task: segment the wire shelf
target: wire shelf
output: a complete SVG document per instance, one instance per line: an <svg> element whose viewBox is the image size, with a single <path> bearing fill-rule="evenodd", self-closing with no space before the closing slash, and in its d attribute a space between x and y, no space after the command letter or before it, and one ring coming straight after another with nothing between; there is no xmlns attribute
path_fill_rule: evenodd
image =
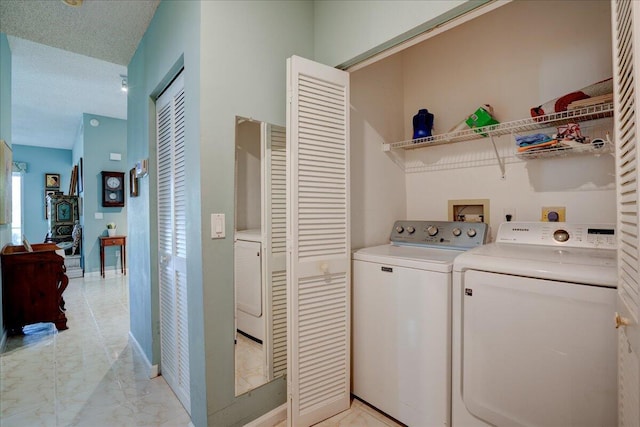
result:
<svg viewBox="0 0 640 427"><path fill-rule="evenodd" d="M566 145L560 143L556 146L551 148L547 147L538 149L533 149L526 151L516 153L516 157L523 160L527 160L544 158L557 157L579 154L588 154L595 155L611 153L613 152L613 144L609 141L605 141L596 145L588 143L584 144Z"/></svg>
<svg viewBox="0 0 640 427"><path fill-rule="evenodd" d="M583 122L579 127L580 135L586 137L584 143L581 143L576 140L559 140L556 145L544 147L531 147L528 149L519 148L517 142L514 148L516 157L522 160L539 159L544 158L584 154L597 155L610 153L614 153L614 145L610 138L613 123L609 120L597 120L599 121ZM517 140L516 134L514 134L515 139Z"/></svg>
<svg viewBox="0 0 640 427"><path fill-rule="evenodd" d="M523 119L477 128L436 135L430 137L384 144L384 150L397 149L414 149L473 140L485 137L525 132L552 127L574 122L579 122L609 117L613 116L613 103L605 103L596 105L530 118ZM574 146L571 152L577 152Z"/></svg>

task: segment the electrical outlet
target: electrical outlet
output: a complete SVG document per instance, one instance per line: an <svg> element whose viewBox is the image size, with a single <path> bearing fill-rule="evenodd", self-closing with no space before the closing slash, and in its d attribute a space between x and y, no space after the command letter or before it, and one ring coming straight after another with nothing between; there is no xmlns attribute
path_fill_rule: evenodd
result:
<svg viewBox="0 0 640 427"><path fill-rule="evenodd" d="M563 206L557 206L555 207L542 207L541 217L541 221L546 222L566 222L566 208Z"/></svg>

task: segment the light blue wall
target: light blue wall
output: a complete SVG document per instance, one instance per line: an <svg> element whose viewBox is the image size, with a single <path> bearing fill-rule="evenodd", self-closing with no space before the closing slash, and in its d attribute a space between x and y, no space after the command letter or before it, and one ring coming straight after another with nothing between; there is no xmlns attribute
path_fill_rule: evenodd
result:
<svg viewBox="0 0 640 427"><path fill-rule="evenodd" d="M12 57L7 38L4 33L0 33L0 139L6 141L10 147L12 143L11 134L11 61ZM0 225L0 248L11 242L11 227L8 223L7 225ZM2 302L2 296L0 291L0 350L5 341L6 336L3 323ZM2 286L1 269L0 269L0 290Z"/></svg>
<svg viewBox="0 0 640 427"><path fill-rule="evenodd" d="M129 201L128 171L127 150L127 121L108 117L88 114L83 114L83 182L84 186L83 197L83 214L84 218L83 237L83 250L85 274L100 271L99 242L97 237L106 235L106 224L114 221L117 225L117 235L128 235L128 222L127 213ZM127 196L124 208L102 207L101 198L102 194L101 171L110 171L123 172L125 176L125 192ZM121 248L114 246L105 248L105 271L120 269L119 258L115 253ZM121 160L110 160L110 153L117 153L121 155ZM88 123L93 117L99 121L99 126L94 127ZM104 219L95 219L95 213L102 213Z"/></svg>
<svg viewBox="0 0 640 427"><path fill-rule="evenodd" d="M314 1L314 26L315 60L321 63L336 66L347 63L350 65L355 57L363 59L447 21L451 18L487 2L487 0L433 0L427 1L387 0L377 1L344 0L340 1Z"/></svg>
<svg viewBox="0 0 640 427"><path fill-rule="evenodd" d="M185 2L163 1L129 66L128 131L130 162L148 157L150 161L150 174L140 182L140 197L130 203L131 250L130 275L131 331L151 361L156 364L159 359L158 329L157 240L153 232L157 227L153 99L182 64L185 68L187 169L188 193L188 292L192 422L198 427L207 425L226 426L241 425L286 401L286 383L281 379L237 398L234 394L233 334L233 238L211 241L209 215L214 212L226 213L226 236L233 236L233 204L235 116L241 115L284 125L286 105L286 58L294 54L313 58L313 2L247 1Z"/></svg>
<svg viewBox="0 0 640 427"><path fill-rule="evenodd" d="M11 144L11 72L12 56L6 34L0 32L0 138Z"/></svg>
<svg viewBox="0 0 640 427"><path fill-rule="evenodd" d="M23 233L31 243L43 242L48 232L48 223L45 217L45 173L57 173L61 175L60 189L64 194L68 194L72 165L72 154L71 150L49 148L19 145L13 145L13 161L27 163L27 170L23 178L23 210L24 216Z"/></svg>
<svg viewBox="0 0 640 427"><path fill-rule="evenodd" d="M202 237L201 265L194 263L189 268L201 268L207 363L206 371L209 399L209 425L241 425L286 401L286 385L283 378L255 390L250 395L234 396L234 353L233 348L234 326L233 248L235 128L235 116L239 115L282 125L286 124L286 58L297 55L313 59L313 2L267 1L217 1L202 3L201 98L200 167L201 204L198 215L201 219L199 227L191 231L190 238ZM226 214L226 239L210 240L210 213Z"/></svg>
<svg viewBox="0 0 640 427"><path fill-rule="evenodd" d="M200 15L201 3L193 1L162 1L155 14L128 67L128 125L127 129L129 168L139 159L149 158L149 175L139 180L139 197L129 200L129 233L130 311L131 333L153 365L160 363L159 323L159 298L157 268L157 247L156 180L155 113L154 100L184 65L186 93L185 105L186 113L186 127L185 136L189 166L186 171L188 182L192 184L188 192L189 218L189 228L199 228L199 178L200 74ZM205 380L205 332L203 326L201 273L189 271L189 332L191 383L191 416L195 427L207 425L207 386ZM188 258L201 262L199 237L194 241L189 241Z"/></svg>

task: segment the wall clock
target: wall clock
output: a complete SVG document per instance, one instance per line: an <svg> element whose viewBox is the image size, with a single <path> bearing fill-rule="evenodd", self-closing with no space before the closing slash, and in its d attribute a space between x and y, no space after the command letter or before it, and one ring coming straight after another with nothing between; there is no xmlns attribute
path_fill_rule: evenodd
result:
<svg viewBox="0 0 640 427"><path fill-rule="evenodd" d="M124 180L124 172L115 172L101 171L102 179L102 207L124 207L125 203Z"/></svg>

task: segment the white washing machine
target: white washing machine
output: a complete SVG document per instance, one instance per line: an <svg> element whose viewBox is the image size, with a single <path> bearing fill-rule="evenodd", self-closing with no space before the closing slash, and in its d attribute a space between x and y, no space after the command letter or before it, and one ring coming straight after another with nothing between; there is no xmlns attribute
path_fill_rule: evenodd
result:
<svg viewBox="0 0 640 427"><path fill-rule="evenodd" d="M234 255L235 273L234 277L236 305L236 326L238 330L261 342L264 340L265 333L264 300L264 286L262 278L262 241L261 230L257 229L235 231Z"/></svg>
<svg viewBox="0 0 640 427"><path fill-rule="evenodd" d="M617 337L613 322L616 297L616 233L613 225L579 225L564 223L509 223L501 224L495 242L462 254L454 262L453 294L452 427L485 426L556 426L560 427L617 426Z"/></svg>
<svg viewBox="0 0 640 427"><path fill-rule="evenodd" d="M487 236L487 225L482 223L419 221L396 221L391 234L391 244L361 249L353 254L352 333L353 378L352 391L355 396L409 426L450 426L450 315L452 272L453 259L465 250L483 244Z"/></svg>

